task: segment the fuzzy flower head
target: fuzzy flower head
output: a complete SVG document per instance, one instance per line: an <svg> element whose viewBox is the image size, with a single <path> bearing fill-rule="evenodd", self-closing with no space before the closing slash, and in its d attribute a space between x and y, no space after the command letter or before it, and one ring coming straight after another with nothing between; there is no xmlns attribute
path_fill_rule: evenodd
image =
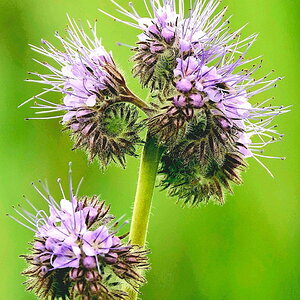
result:
<svg viewBox="0 0 300 300"><path fill-rule="evenodd" d="M130 21L124 20L114 17L113 18L132 27L139 29L142 33L138 35L138 41L136 47L131 48L136 52L133 58L135 65L133 71L134 76L138 76L143 86L148 87L153 91L159 89L161 95L169 90L169 80L171 80L176 63L176 58L181 57L185 57L196 51L201 51L208 58L212 59L214 52L224 48L228 40L228 36L234 35L235 33L226 36L222 34L227 31L227 27L228 20L222 20L226 8L216 13L219 1L213 0L206 1L194 0L187 14L187 8L183 0L154 0L144 1L147 14L141 15L136 11L130 2L131 12L122 7L115 1L111 0L117 6L120 13L127 18L131 19ZM111 16L107 12L100 10L105 14Z"/></svg>
<svg viewBox="0 0 300 300"><path fill-rule="evenodd" d="M206 64L202 60L200 55L194 55L184 59L178 58L176 67L174 71L174 93L166 99L167 103L157 115L151 118L149 124L154 134L159 135L161 140L170 144L170 151L163 156L161 172L164 176L162 184L165 188L169 188L170 194L180 198L186 203L194 205L214 199L220 203L224 202L224 188L232 192L230 181L238 184L242 182L240 173L246 166L245 158L253 157L265 167L260 160L261 157L269 157L262 154L263 148L271 143L281 140L282 135L276 132L275 127L272 122L275 117L288 111L285 107L259 104L253 105L249 100L254 96L275 85L280 78L268 79L269 74L254 81L252 76L253 72L260 67L260 63L249 70L240 72L235 70L249 62L239 59L231 61L227 58L226 63Z"/></svg>
<svg viewBox="0 0 300 300"><path fill-rule="evenodd" d="M59 179L58 181L62 194L62 200L56 203L45 185L41 183L44 192L33 185L39 194L49 204L49 212L36 209L30 201L26 200L34 212L29 212L20 206L15 212L25 220L21 221L11 216L16 221L34 232L35 236L31 249L31 254L23 256L30 266L22 273L29 278L26 283L28 290L35 291L38 296L52 299L59 297L73 299L95 299L127 299L128 295L121 286L122 285L136 289L144 282L144 278L139 274L139 270L148 268L146 252L137 247L122 241L126 235L119 236L118 221L114 222L114 217L109 214L109 208L95 196L91 197L80 197L73 193L71 174L70 170L69 194L67 198Z"/></svg>
<svg viewBox="0 0 300 300"><path fill-rule="evenodd" d="M131 93L127 87L124 78L118 70L111 53L106 52L96 34L96 23L94 27L88 22L91 34L85 33L83 27L69 18L69 25L66 30L67 35L66 39L56 32L55 36L59 41L63 50L58 49L48 41L42 40L43 47L32 46L33 50L51 59L51 63L36 61L48 69L49 74L29 73L38 77L37 80L30 79L27 81L40 83L49 87L41 93L23 103L23 104L36 98L37 102L33 108L37 109L37 114L54 114L56 115L33 119L42 119L61 118L63 126L69 130L75 143L75 148L81 148L87 151L91 159L98 157L102 166L106 166L111 160L125 164L125 155L135 155L135 146L141 142L138 136L140 128L136 109L130 105L120 102L130 102L135 100L136 96ZM60 104L43 98L49 91L52 97L54 92L62 94L63 98Z"/></svg>
<svg viewBox="0 0 300 300"><path fill-rule="evenodd" d="M270 105L271 98L256 104L254 98L270 88L275 87L280 78L270 79L272 72L260 78L255 78L255 72L261 68L261 61L256 58L246 58L247 53L258 36L254 34L242 39L241 34L243 27L232 32L228 25L228 18L223 17L226 9L217 10L220 1L214 0L203 1L199 0L191 1L191 7L186 15L183 0L144 0L149 16L140 16L134 8L129 12L113 1L119 7L119 11L134 22L119 21L143 31L138 37L137 46L132 48L136 53L133 59L136 64L133 70L133 74L140 77L143 86L150 88L153 104L155 111L148 117L148 126L151 134L157 137L159 143L168 149L163 154L160 172L163 178L161 185L168 190L170 195L175 196L185 204L196 205L213 199L218 203L224 203L224 190L232 191L230 182L241 184L240 172L247 166L246 159L252 157L268 170L260 159L267 157L283 159L262 154L264 147L281 139L282 135L277 132L272 122L276 116L288 111L286 107Z"/></svg>

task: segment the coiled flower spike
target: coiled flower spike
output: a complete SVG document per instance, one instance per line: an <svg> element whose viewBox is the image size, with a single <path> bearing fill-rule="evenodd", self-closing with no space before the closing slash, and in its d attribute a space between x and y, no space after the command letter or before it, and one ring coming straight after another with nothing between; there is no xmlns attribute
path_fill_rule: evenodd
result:
<svg viewBox="0 0 300 300"><path fill-rule="evenodd" d="M126 162L126 155L135 156L135 148L142 142L139 136L142 127L138 119L136 106L146 111L147 106L128 89L122 75L118 70L111 53L106 52L96 34L96 23L94 27L88 22L92 37L85 33L83 27L69 18L69 25L66 30L67 37L63 38L58 33L54 34L63 47L63 51L58 49L47 41L41 40L44 46L40 47L32 46L33 50L53 60L54 64L35 60L49 70L51 74L29 73L38 77L38 80L28 79L28 81L40 83L49 86L43 92L32 98L25 101L22 105L36 98L37 102L33 107L37 110L36 114L55 114L57 115L31 119L44 119L61 118L65 129L69 131L75 143L74 149L81 148L87 151L91 160L98 157L102 167L106 167L111 161L119 162L124 167ZM55 103L41 97L50 92L55 92L63 95L63 103Z"/></svg>
<svg viewBox="0 0 300 300"><path fill-rule="evenodd" d="M241 42L234 42L228 45L241 30L241 29L229 34L228 25L229 18L223 20L227 7L215 14L220 1L213 0L205 1L199 0L191 1L191 5L188 15L186 13L186 6L183 0L144 0L145 7L148 13L148 16L142 16L134 9L133 4L129 2L132 12L124 8L115 1L111 0L118 8L120 13L133 21L126 21L115 17L102 10L99 11L125 24L143 31L138 37L137 46L131 48L136 53L132 59L135 63L133 70L134 76L139 76L143 86L148 87L153 91L159 92L160 95L169 90L169 81L173 76L173 71L176 66L176 58L181 57L185 57L196 51L201 51L208 57L212 58L215 52L224 48L233 48Z"/></svg>
<svg viewBox="0 0 300 300"><path fill-rule="evenodd" d="M30 212L19 206L15 211L24 221L11 216L10 217L33 232L36 236L31 244L31 254L22 256L30 266L22 273L29 278L26 283L28 291L33 291L43 299L84 299L88 300L99 299L103 300L128 299L128 295L125 291L125 286L137 289L146 281L139 271L148 269L147 251L123 241L127 234L123 235L117 234L120 228L118 220L113 222L114 216L110 215L108 206L96 196L90 197L78 197L78 190L74 194L70 164L69 179L69 196L65 194L59 178L58 182L62 195L62 200L58 203L51 195L46 185L41 182L43 191L33 185L37 192L49 204L49 213L38 209L26 198L26 202L34 211Z"/></svg>
<svg viewBox="0 0 300 300"><path fill-rule="evenodd" d="M162 159L160 171L163 177L161 184L163 188L167 188L170 195L175 196L185 204L195 205L213 200L219 203L224 203L224 190L232 191L230 182L241 184L240 172L247 167L246 158L252 157L270 172L260 159L266 157L283 159L285 158L262 155L264 147L281 139L283 135L277 132L272 122L275 117L288 111L284 106L267 105L273 98L265 100L257 104L252 104L253 98L268 89L274 87L281 78L269 79L272 72L258 79L254 79L254 73L262 66L258 58L246 58L247 53L258 36L254 34L241 39L242 27L232 33L228 25L229 18L223 18L227 8L217 11L220 0L192 0L190 10L186 14L184 0L144 0L148 15L140 15L130 2L132 12L124 9L116 1L110 0L117 6L120 13L134 21L124 21L114 17L121 22L138 29L142 32L138 37L137 45L131 48L136 52L133 58L134 63L133 75L139 76L143 86L150 89L155 111L148 119L149 131L165 149Z"/></svg>
<svg viewBox="0 0 300 300"><path fill-rule="evenodd" d="M54 59L59 64L59 68L42 62L53 73L49 75L34 74L41 79L35 81L52 86L37 97L41 101L34 107L41 110L37 113L64 112L63 119L64 127L69 130L75 142L74 148L82 148L88 151L90 159L99 158L102 167L106 167L113 160L125 167L126 155L135 156L136 146L142 143L139 134L144 124L148 125L149 137L157 140L157 146L164 149L160 166L162 177L161 187L168 189L169 194L176 196L185 203L196 204L213 200L219 203L224 203L224 190L232 191L230 182L240 184L242 180L240 174L247 166L246 159L252 157L271 173L260 159L265 157L280 158L262 154L265 146L281 140L282 135L277 132L272 122L275 117L288 111L286 107L269 104L271 99L263 100L256 104L254 98L269 88L274 87L281 78L270 78L272 72L260 78L255 78L255 73L261 66L261 61L256 58L246 58L248 52L258 36L254 34L241 39L242 28L232 32L228 25L229 18L225 17L226 8L218 10L219 0L195 0L190 2L191 8L187 11L183 0L144 0L147 15L140 15L130 2L131 11L129 12L115 1L110 0L118 7L118 11L132 21L126 21L113 17L121 22L140 30L136 45L131 47L134 52L133 76L138 76L143 87L149 89L151 99L149 104L142 101L129 90L110 53L106 52L96 36L96 28L91 28L92 38L85 34L81 26L71 20L67 40L56 34L66 52L61 52L49 43L44 41L46 46L40 48L33 46L34 50ZM63 104L56 104L40 97L48 91L54 91L64 94ZM139 122L137 107L147 113L146 122Z"/></svg>

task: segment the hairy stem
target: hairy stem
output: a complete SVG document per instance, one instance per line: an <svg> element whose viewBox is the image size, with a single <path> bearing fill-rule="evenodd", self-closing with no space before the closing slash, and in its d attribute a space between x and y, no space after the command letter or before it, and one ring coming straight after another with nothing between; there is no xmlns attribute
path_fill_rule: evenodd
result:
<svg viewBox="0 0 300 300"><path fill-rule="evenodd" d="M155 138L151 137L148 135L146 143L144 147L140 165L138 182L137 187L133 213L129 238L132 244L138 245L143 247L145 246L147 233L150 214L151 209L151 205L153 193L158 167L159 162L162 151L157 144ZM134 300L137 299L138 293L134 291L130 291L130 299Z"/></svg>
<svg viewBox="0 0 300 300"><path fill-rule="evenodd" d="M149 116L150 113L153 112L153 108L150 107L147 103L142 100L137 96L129 89L126 87L124 87L124 91L120 94L120 100L118 101L123 102L132 103L143 111Z"/></svg>

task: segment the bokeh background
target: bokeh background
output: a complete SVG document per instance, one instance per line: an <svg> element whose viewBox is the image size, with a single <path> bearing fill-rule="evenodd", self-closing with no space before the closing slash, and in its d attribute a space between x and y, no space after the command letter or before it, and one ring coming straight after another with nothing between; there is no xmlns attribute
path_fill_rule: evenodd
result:
<svg viewBox="0 0 300 300"><path fill-rule="evenodd" d="M144 300L250 299L300 299L300 272L299 203L300 187L299 90L300 48L299 25L300 1L264 0L226 0L221 5L230 4L229 14L234 14L231 24L234 29L249 22L244 34L260 32L259 39L250 52L251 56L264 54L264 73L275 68L278 75L286 77L278 87L257 98L257 102L274 95L278 104L293 105L292 112L277 119L281 131L286 134L284 141L269 147L269 153L287 157L286 161L264 160L274 173L275 179L271 178L254 160L250 160L250 168L244 176L244 185L235 188L235 196L227 196L227 203L222 207L211 205L195 209L183 209L163 192L155 191L149 237L149 246L152 250L151 258L152 269L148 276L148 283L142 290ZM41 208L45 206L30 185L31 181L47 178L55 196L59 194L55 184L57 176L66 181L68 161L73 161L75 182L83 175L85 179L80 194L99 194L112 205L114 214L130 216L137 181L138 160L130 159L126 171L113 166L104 174L100 172L96 163L89 165L83 152L72 152L68 135L62 132L57 120L43 121L24 121L24 117L32 116L33 112L28 105L20 109L16 108L19 103L41 90L40 86L23 82L29 72L43 69L30 59L35 55L28 47L28 43L39 44L41 37L53 41L54 30L63 31L66 21L66 12L78 19L98 19L98 32L102 35L105 46L115 52L115 58L126 76L130 78L131 64L128 60L130 49L116 46L116 40L133 45L138 32L112 20L97 11L98 6L112 13L115 7L107 0L46 0L0 0L0 102L0 234L0 299L35 299L34 295L25 292L22 283L24 279L20 274L26 264L17 256L27 252L27 242L31 240L32 233L6 217L4 213L12 213L11 206L22 202L22 194L26 195ZM137 80L129 79L129 86L137 92L144 96L146 92L139 89ZM135 6L143 11L141 0L135 0ZM118 0L123 5L127 5L127 0Z"/></svg>

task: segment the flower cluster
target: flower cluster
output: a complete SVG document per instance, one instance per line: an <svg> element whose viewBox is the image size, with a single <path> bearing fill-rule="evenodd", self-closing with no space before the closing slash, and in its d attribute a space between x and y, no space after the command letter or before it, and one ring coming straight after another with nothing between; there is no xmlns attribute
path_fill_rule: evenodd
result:
<svg viewBox="0 0 300 300"><path fill-rule="evenodd" d="M132 59L134 63L133 76L139 77L142 87L150 89L150 103L143 102L129 90L110 53L105 51L96 35L96 28L91 28L92 38L85 33L82 26L71 20L67 31L68 35L67 40L56 34L65 49L63 53L48 42L44 41L45 47L33 47L34 50L53 59L58 63L58 68L46 63L41 63L51 71L50 75L35 74L40 80L30 80L49 85L51 87L35 97L41 101L35 106L42 113L63 111L62 121L75 141L75 148L87 149L90 159L98 157L103 168L113 161L126 165L126 155L135 156L136 146L143 142L139 135L145 123L150 133L164 149L160 171L162 175L162 186L185 203L198 204L212 199L222 204L224 200L224 190L231 190L230 182L241 183L240 171L246 168L245 159L252 157L268 170L260 159L271 156L263 155L264 147L281 139L282 135L277 132L272 122L275 117L288 111L286 107L269 105L272 98L263 101L259 104L254 104L254 97L268 89L274 87L281 78L270 78L272 72L263 77L254 79L254 74L261 66L260 60L245 57L256 39L256 34L241 38L242 28L232 32L228 25L229 18L225 17L226 8L218 10L219 0L195 0L190 2L191 6L187 13L184 0L144 0L147 15L140 15L130 2L130 12L115 1L110 0L118 7L118 11L130 21L124 21L105 12L109 16L140 31L136 45L131 47L134 53ZM63 104L56 104L40 97L49 91L59 92L64 95ZM139 122L138 107L147 114L146 122Z"/></svg>
<svg viewBox="0 0 300 300"><path fill-rule="evenodd" d="M152 91L159 89L160 93L168 89L169 82L172 78L173 70L176 65L176 58L184 56L195 50L203 51L204 48L209 53L214 49L225 45L227 39L219 37L218 44L213 43L219 33L226 25L226 21L219 26L217 26L223 15L226 8L216 15L212 23L210 19L217 7L217 1L210 1L204 5L203 1L195 1L189 12L189 17L186 19L184 0L178 0L178 6L175 0L158 0L144 1L149 16L145 17L141 17L130 2L132 9L132 13L112 0L113 3L118 6L120 12L127 17L131 18L134 22L123 21L113 16L113 18L132 27L137 28L143 31L138 37L137 47L132 48L136 53L133 60L136 64L133 70L134 76L139 76L143 87L150 87ZM103 13L110 16L107 12L100 10Z"/></svg>
<svg viewBox="0 0 300 300"><path fill-rule="evenodd" d="M34 290L39 297L55 299L59 297L73 299L101 299L105 300L112 299L127 299L128 296L124 289L126 285L136 290L145 280L140 271L148 268L147 251L122 241L127 235L118 236L118 221L113 221L114 217L109 214L109 208L97 197L80 197L73 193L71 174L70 169L70 194L68 200L59 181L63 199L58 204L53 198L45 185L41 183L45 193L33 185L36 190L49 205L49 213L35 208L32 203L27 200L28 204L34 209L33 213L29 212L21 207L16 212L25 220L27 224L11 216L15 220L35 233L35 238L32 244L31 254L23 256L30 266L22 273L28 277L27 286L28 290Z"/></svg>
<svg viewBox="0 0 300 300"><path fill-rule="evenodd" d="M271 123L276 116L288 110L282 106L265 105L270 99L254 105L249 101L254 96L274 86L282 78L268 79L271 73L255 80L252 74L261 67L261 62L253 64L256 59L245 59L246 55L256 38L256 34L242 39L240 33L242 28L232 33L228 25L228 19L224 18L226 8L218 12L219 1L215 0L202 1L194 0L188 14L185 14L184 0L156 0L150 1L150 6L144 0L149 16L140 16L134 8L129 12L113 1L119 8L119 12L133 20L133 22L121 21L141 30L133 59L136 64L133 70L133 74L140 77L143 86L151 87L153 106L156 110L148 119L149 131L158 138L158 144L166 147L161 162L162 186L168 188L170 195L176 196L185 203L196 204L213 199L220 203L224 201L224 189L231 191L230 182L241 183L240 171L246 167L245 158L253 157L264 166L259 159L265 146L281 139L282 135L277 133Z"/></svg>
<svg viewBox="0 0 300 300"><path fill-rule="evenodd" d="M64 51L59 50L48 41L42 40L44 46L40 47L32 46L33 50L55 61L58 65L54 66L46 62L38 62L50 70L51 74L29 73L39 77L39 80L28 79L28 81L41 83L50 87L36 96L24 102L23 104L33 99L39 100L33 108L37 109L38 114L63 112L63 115L52 116L38 119L62 118L62 122L69 131L75 142L75 148L81 148L87 150L91 159L98 157L102 166L105 167L111 160L119 162L125 166L125 155L135 155L135 147L142 142L138 135L142 125L138 122L138 112L132 105L119 102L128 103L138 101L137 97L127 88L124 78L118 70L110 52L106 52L96 34L96 24L93 29L89 22L92 38L84 31L82 26L69 18L70 25L67 29L67 38L63 38L58 33L54 34L63 46ZM64 94L63 103L58 104L41 97L48 92L56 92Z"/></svg>
<svg viewBox="0 0 300 300"><path fill-rule="evenodd" d="M172 76L172 71L174 64L175 57L178 55L177 42L175 35L176 25L175 27L176 18L170 6L167 6L164 11L157 15L153 20L149 19L143 19L141 25L145 28L144 33L139 36L139 41L134 49L137 53L132 59L136 64L133 70L133 75L140 77L141 82L144 87L150 87L153 92L156 89L166 89L168 82Z"/></svg>

